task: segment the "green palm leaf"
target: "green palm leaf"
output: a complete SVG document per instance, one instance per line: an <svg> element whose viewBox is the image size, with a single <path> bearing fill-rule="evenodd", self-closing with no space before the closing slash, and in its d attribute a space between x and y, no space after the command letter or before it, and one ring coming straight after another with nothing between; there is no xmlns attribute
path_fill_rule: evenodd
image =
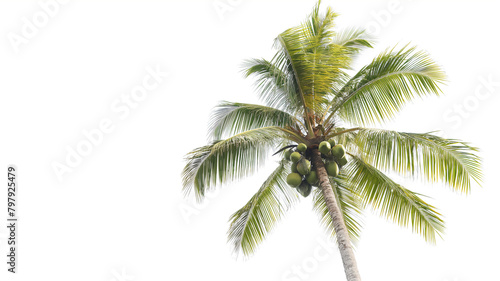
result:
<svg viewBox="0 0 500 281"><path fill-rule="evenodd" d="M474 154L478 149L458 140L446 139L427 133L409 133L386 130L374 129L363 129L358 132L355 142L362 152L363 158L370 163L379 168L387 170L391 169L405 175L407 174L420 176L430 181L434 181L441 180L448 184L455 189L467 193L470 191L471 183L471 178L479 184L482 177L480 163L480 158Z"/></svg>
<svg viewBox="0 0 500 281"><path fill-rule="evenodd" d="M337 203L342 214L346 227L351 239L354 243L359 240L361 229L361 218L362 206L358 195L353 192L353 189L346 180L344 176L341 175L334 180L330 178L330 182L335 195ZM330 215L321 189L317 188L314 191L314 196L313 200L314 210L319 214L322 225L326 227L328 231L335 235L335 233L332 220Z"/></svg>
<svg viewBox="0 0 500 281"><path fill-rule="evenodd" d="M210 119L210 124L209 133L213 139L220 139L227 135L231 135L253 129L270 126L291 127L299 128L298 121L297 119L288 113L271 107L253 104L227 102L223 102L215 108Z"/></svg>
<svg viewBox="0 0 500 281"><path fill-rule="evenodd" d="M245 255L249 255L253 253L269 232L273 229L275 225L298 199L297 193L286 184L286 176L290 165L285 161L281 161L279 165L263 184L254 196L250 199L248 203L230 217L231 224L228 233L228 241L232 243L235 251L242 250Z"/></svg>
<svg viewBox="0 0 500 281"><path fill-rule="evenodd" d="M403 106L407 102L418 96L423 96L431 93L440 94L439 84L445 81L445 75L439 66L424 51L416 51L415 47L405 47L398 51L392 49L382 53L368 65L360 70L340 91L334 100L330 116L337 114L345 121L355 124L363 125L386 121L394 116Z"/></svg>
<svg viewBox="0 0 500 281"><path fill-rule="evenodd" d="M265 127L244 132L236 135L225 140L215 141L211 144L196 149L186 155L187 164L183 170L183 184L186 195L194 188L198 200L202 199L207 188L241 178L249 175L253 173L263 164L271 149L280 144L282 140L288 137L281 127Z"/></svg>
<svg viewBox="0 0 500 281"><path fill-rule="evenodd" d="M286 65L284 66L276 62L279 57L275 57L272 62L262 59L255 59L247 60L245 64L245 76L248 77L253 75L257 77L256 84L256 89L259 94L260 99L264 101L268 106L294 113L299 112L299 110L303 110L303 104L298 93L297 85L292 72Z"/></svg>
<svg viewBox="0 0 500 281"><path fill-rule="evenodd" d="M407 189L396 183L380 171L367 163L358 157L353 156L351 161L345 168L350 184L360 196L365 204L370 204L374 209L379 210L380 215L392 220L401 226L407 227L411 226L414 232L421 234L428 242L436 242L436 235L440 237L444 229L444 223L440 215L435 208L425 202L415 193Z"/></svg>
<svg viewBox="0 0 500 281"><path fill-rule="evenodd" d="M356 54L364 48L373 48L372 44L373 42L369 39L364 30L355 28L349 28L341 31L335 34L333 38L333 42L338 45L345 47L353 54Z"/></svg>

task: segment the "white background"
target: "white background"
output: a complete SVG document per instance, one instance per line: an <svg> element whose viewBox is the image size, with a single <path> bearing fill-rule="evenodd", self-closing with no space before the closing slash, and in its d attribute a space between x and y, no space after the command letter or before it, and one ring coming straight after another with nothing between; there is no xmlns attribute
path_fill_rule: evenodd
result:
<svg viewBox="0 0 500 281"><path fill-rule="evenodd" d="M229 216L246 203L273 167L274 159L254 177L221 188L202 205L182 196L180 176L184 155L194 148L205 144L209 111L221 100L257 103L251 80L242 78L241 66L244 59L255 57L271 58L273 39L282 31L301 22L311 10L315 1L90 1L76 0L50 7L50 17L42 6L49 1L0 1L0 164L3 184L0 199L0 218L6 218L6 167L12 163L18 167L19 232L18 275L7 273L5 264L7 228L0 227L0 280L117 280L345 280L337 250L321 248L328 239L312 209L310 198L305 199L290 212L250 259L236 258L226 240ZM443 88L445 96L415 101L384 128L418 132L441 130L445 136L465 140L480 148L484 163L484 183L467 196L452 192L448 187L404 180L405 187L432 197L428 201L439 208L447 222L447 234L435 245L426 244L418 235L375 216L368 210L364 218L364 230L356 253L363 280L499 280L498 267L500 248L498 218L498 134L500 79L498 46L499 6L495 1L323 1L323 9L329 4L339 15L338 27L358 26L367 28L377 39L376 47L364 53L356 65L362 65L386 48L410 42L429 52L448 74L448 83ZM104 119L112 123L112 130L60 180L54 171L53 163L66 164L67 151L87 140L82 132L96 130ZM127 98L148 76L148 67L170 73L130 109L123 108L122 98ZM113 105L131 111L127 114L113 109ZM35 23L35 31L26 26Z"/></svg>

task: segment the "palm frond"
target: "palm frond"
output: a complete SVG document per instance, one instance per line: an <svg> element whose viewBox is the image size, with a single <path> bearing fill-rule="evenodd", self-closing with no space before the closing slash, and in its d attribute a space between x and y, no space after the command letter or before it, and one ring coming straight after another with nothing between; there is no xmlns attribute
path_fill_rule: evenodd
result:
<svg viewBox="0 0 500 281"><path fill-rule="evenodd" d="M288 137L281 127L265 127L244 132L224 140L215 141L208 145L196 149L186 155L185 159L187 163L182 172L183 180L183 189L187 195L194 188L195 194L198 200L202 200L205 194L205 190L216 185L232 181L249 175L253 173L262 165L269 154L270 150L280 144L282 140Z"/></svg>
<svg viewBox="0 0 500 281"><path fill-rule="evenodd" d="M245 64L245 77L256 76L256 89L260 99L264 101L267 106L283 110L290 113L294 114L303 109L303 104L298 93L297 85L292 72L285 64L284 66L277 55L271 62L264 59L255 59L247 60Z"/></svg>
<svg viewBox="0 0 500 281"><path fill-rule="evenodd" d="M338 45L342 46L348 49L351 54L356 54L364 48L373 48L373 43L371 39L366 35L365 30L354 28L349 28L339 31L334 37L333 42Z"/></svg>
<svg viewBox="0 0 500 281"><path fill-rule="evenodd" d="M224 101L215 108L210 118L209 135L212 139L221 139L225 137L249 130L258 128L271 126L288 127L293 127L299 129L299 122L295 117L286 112L270 107L260 105L229 102Z"/></svg>
<svg viewBox="0 0 500 281"><path fill-rule="evenodd" d="M413 99L417 96L423 96L429 94L440 94L439 84L444 82L445 76L441 68L432 60L428 54L422 51L417 51L415 47L405 47L398 51L393 49L383 52L368 65L361 69L340 91L334 100L329 119L336 113L344 120L353 124L362 125L372 124L389 120L403 107L405 103Z"/></svg>
<svg viewBox="0 0 500 281"><path fill-rule="evenodd" d="M458 140L442 138L428 133L410 133L387 130L375 129L364 129L359 131L356 137L355 142L362 152L362 157L377 168L388 170L393 170L404 175L420 176L427 180L433 182L441 180L456 190L468 193L471 187L471 179L480 184L482 179L480 158L474 154L478 149L464 142Z"/></svg>
<svg viewBox="0 0 500 281"><path fill-rule="evenodd" d="M233 214L230 218L231 223L228 232L228 241L233 244L235 253L241 250L247 256L253 253L257 247L265 238L275 225L298 199L297 193L286 184L286 176L290 165L283 159L275 170L262 185L255 195L239 210Z"/></svg>
<svg viewBox="0 0 500 281"><path fill-rule="evenodd" d="M354 243L359 240L361 229L361 221L362 205L359 196L353 192L353 189L345 179L344 175L341 175L334 180L330 178L330 182L335 195L338 206L342 213L343 219L352 242ZM314 209L320 217L321 223L334 237L335 233L333 223L330 215L322 192L320 188L316 188L314 191L314 196L313 201Z"/></svg>
<svg viewBox="0 0 500 281"><path fill-rule="evenodd" d="M415 193L396 183L380 171L367 163L358 157L353 156L351 162L345 167L349 182L351 187L356 187L355 191L359 194L365 204L369 204L376 210L378 210L380 215L385 217L404 227L411 227L413 231L420 234L428 241L434 243L436 240L436 236L441 236L444 230L444 223L440 215L434 207L425 202Z"/></svg>

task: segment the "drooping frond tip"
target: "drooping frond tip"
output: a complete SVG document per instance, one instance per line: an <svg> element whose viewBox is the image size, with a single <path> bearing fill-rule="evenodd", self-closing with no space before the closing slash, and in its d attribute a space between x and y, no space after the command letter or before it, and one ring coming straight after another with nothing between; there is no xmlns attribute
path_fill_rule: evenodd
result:
<svg viewBox="0 0 500 281"><path fill-rule="evenodd" d="M358 193L365 204L369 205L383 216L404 227L411 227L413 231L420 234L428 242L435 243L436 237L440 237L444 230L444 222L440 213L431 205L425 202L415 193L396 183L379 170L365 162L359 157L353 156L351 161L347 167L348 180Z"/></svg>
<svg viewBox="0 0 500 281"><path fill-rule="evenodd" d="M431 182L442 181L450 186L455 190L467 193L471 191L471 180L479 184L482 182L481 163L480 157L476 155L478 149L464 142L452 139L447 139L428 133L409 133L378 129L362 129L357 135L355 142L363 153L363 158L377 167L386 170L392 170L404 175L418 176Z"/></svg>

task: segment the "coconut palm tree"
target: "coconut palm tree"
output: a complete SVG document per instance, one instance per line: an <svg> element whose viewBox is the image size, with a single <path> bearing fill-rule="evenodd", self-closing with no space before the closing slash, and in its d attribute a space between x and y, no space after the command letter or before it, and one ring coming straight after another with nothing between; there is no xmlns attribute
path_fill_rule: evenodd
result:
<svg viewBox="0 0 500 281"><path fill-rule="evenodd" d="M350 29L336 32L333 28L336 15L330 8L320 15L318 3L304 23L283 32L275 40L276 53L271 60L253 59L246 62L245 76L255 76L257 92L265 105L229 102L222 102L214 109L209 127L210 143L194 150L186 155L186 165L183 171L183 186L186 194L193 192L198 200L202 200L207 191L218 185L243 178L257 171L274 151L281 156L301 142L307 146L306 154L319 178L313 191L314 210L319 213L320 220L336 239L348 281L360 280L352 245L359 237L361 227L359 219L362 210L368 207L375 209L377 213L402 226L409 227L429 242L434 242L442 233L445 223L435 207L423 201L419 195L392 180L386 173L395 172L405 176L432 182L440 181L461 192L469 193L473 181L481 183L480 159L475 154L477 149L462 141L442 138L432 133L414 133L368 128L394 118L406 103L417 97L441 94L440 85L446 80L443 71L426 53L409 46L388 49L356 72L350 68L354 59L363 49L372 47L372 43L361 29ZM281 158L276 168L248 202L231 216L228 238L235 250L249 256L299 198L297 190L287 185L287 177L292 166L291 161ZM338 176L330 177L325 167L325 157L318 149L320 142L331 139L345 147L347 164L342 165Z"/></svg>

